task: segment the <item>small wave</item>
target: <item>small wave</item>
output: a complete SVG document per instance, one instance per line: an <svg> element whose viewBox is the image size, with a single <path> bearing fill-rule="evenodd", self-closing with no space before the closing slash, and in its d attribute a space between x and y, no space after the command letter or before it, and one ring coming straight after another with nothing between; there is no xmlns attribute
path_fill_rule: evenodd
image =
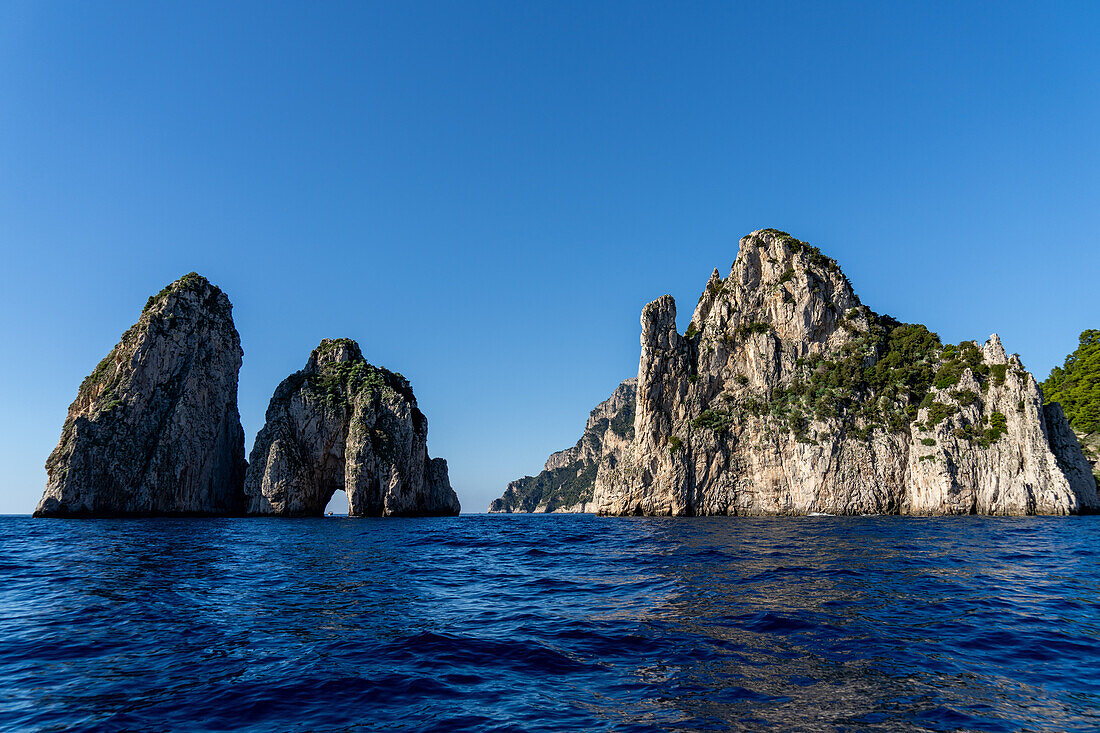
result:
<svg viewBox="0 0 1100 733"><path fill-rule="evenodd" d="M748 518L614 522L567 516L509 518L468 516L442 521L288 523L275 521L51 522L0 518L0 730L181 730L304 731L401 730L569 731L947 729L1096 731L1100 566L1100 518L1013 520L1012 524L892 517L825 522Z"/></svg>

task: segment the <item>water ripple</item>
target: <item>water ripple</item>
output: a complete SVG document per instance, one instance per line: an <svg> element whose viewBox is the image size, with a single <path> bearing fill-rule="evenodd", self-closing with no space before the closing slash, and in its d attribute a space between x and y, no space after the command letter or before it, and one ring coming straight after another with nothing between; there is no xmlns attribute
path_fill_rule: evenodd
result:
<svg viewBox="0 0 1100 733"><path fill-rule="evenodd" d="M886 730L1091 731L1100 727L1100 518L797 518L601 519L584 516L467 516L433 520L40 520L0 517L0 730L285 731L424 730L531 731Z"/></svg>

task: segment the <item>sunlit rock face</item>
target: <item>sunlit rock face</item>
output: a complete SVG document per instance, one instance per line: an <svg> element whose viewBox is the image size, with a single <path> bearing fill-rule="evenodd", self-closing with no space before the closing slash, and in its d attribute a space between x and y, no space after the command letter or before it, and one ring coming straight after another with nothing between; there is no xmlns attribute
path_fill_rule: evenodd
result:
<svg viewBox="0 0 1100 733"><path fill-rule="evenodd" d="M190 272L149 299L139 319L80 386L77 398L70 406L59 443L46 462L48 483L34 516L83 516L233 514L243 511L244 439L237 406L237 380L242 361L241 341L233 323L231 303L223 292L199 275Z"/></svg>
<svg viewBox="0 0 1100 733"><path fill-rule="evenodd" d="M573 447L551 454L538 476L526 476L509 483L503 495L490 504L489 513L529 512L534 513L591 513L595 511L593 497L597 468L602 459L615 464L633 438L636 379L630 378L621 383L607 400L603 401L591 411L581 437Z"/></svg>
<svg viewBox="0 0 1100 733"><path fill-rule="evenodd" d="M284 380L276 390L267 410L266 423L256 438L245 482L248 512L255 515L298 516L320 516L337 488L346 491L351 516L434 516L459 514L459 501L449 482L446 460L427 457L427 420L419 409L408 381L400 375L367 363L354 340L325 340L312 352L305 368Z"/></svg>
<svg viewBox="0 0 1100 733"><path fill-rule="evenodd" d="M724 279L716 269L701 295L686 333L677 333L675 301L667 294L644 307L633 441L616 460L600 460L593 497L598 513L618 515L803 514L1068 514L1097 509L1098 501L1090 467L1059 409L1042 405L1042 393L1017 356L1007 356L996 334L983 345L972 342L946 346L923 326L898 322L864 307L836 263L811 246L777 230L759 230L742 239L732 270Z"/></svg>

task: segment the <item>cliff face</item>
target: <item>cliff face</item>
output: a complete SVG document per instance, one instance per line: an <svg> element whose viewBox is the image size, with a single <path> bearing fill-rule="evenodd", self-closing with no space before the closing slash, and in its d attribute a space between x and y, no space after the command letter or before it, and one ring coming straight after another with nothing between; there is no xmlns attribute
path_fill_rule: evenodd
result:
<svg viewBox="0 0 1100 733"><path fill-rule="evenodd" d="M410 386L403 376L367 363L354 340L325 340L312 352L305 369L290 376L279 385L268 407L265 427L258 433L244 486L250 515L320 516L336 489L347 491L350 516L434 516L459 514L459 501L449 482L446 461L427 457L427 420L418 408Z"/></svg>
<svg viewBox="0 0 1100 733"><path fill-rule="evenodd" d="M201 276L192 273L176 281L148 301L138 321L81 384L76 400L70 406L59 443L46 462L48 483L34 516L70 516L230 514L242 511L242 484L245 467L242 429L237 406L237 382L243 354L227 296Z"/></svg>
<svg viewBox="0 0 1100 733"><path fill-rule="evenodd" d="M1100 432L1096 432L1088 434L1077 432L1075 434L1083 453L1089 463L1093 474L1099 489L1100 487Z"/></svg>
<svg viewBox="0 0 1100 733"><path fill-rule="evenodd" d="M923 326L898 323L863 306L834 261L782 231L762 230L742 239L737 259L726 279L715 269L684 335L677 333L675 302L665 295L643 309L634 440L618 461L600 461L594 499L599 513L655 515L861 513L949 514L1069 514L1098 507L1096 491L1089 467L1058 408L1044 409L1038 385L1016 357L1007 357L995 334L983 347L971 342L946 346Z"/></svg>
<svg viewBox="0 0 1100 733"><path fill-rule="evenodd" d="M547 460L543 471L534 477L528 476L509 483L502 497L493 501L488 509L492 513L534 512L539 513L581 513L594 511L593 492L598 465L602 459L614 465L633 437L634 425L634 409L637 379L631 378L621 383L610 397L591 411L582 435L574 447L552 454Z"/></svg>

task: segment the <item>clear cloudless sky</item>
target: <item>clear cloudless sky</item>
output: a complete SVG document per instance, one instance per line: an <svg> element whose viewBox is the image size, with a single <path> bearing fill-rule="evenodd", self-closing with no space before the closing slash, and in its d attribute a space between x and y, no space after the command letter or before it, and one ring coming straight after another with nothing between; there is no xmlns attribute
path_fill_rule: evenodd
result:
<svg viewBox="0 0 1100 733"><path fill-rule="evenodd" d="M228 292L245 349L239 403L249 450L273 390L323 337L354 337L370 360L409 376L429 423L429 451L446 458L465 511L482 511L511 479L538 471L547 455L576 441L590 409L637 369L640 309L665 292L678 298L682 328L713 267L727 273L742 235L765 226L786 230L837 258L867 305L901 319L925 323L948 342L999 334L1041 379L1075 347L1080 330L1100 327L1100 3L372 2L326 3L4 2L0 11L0 513L30 513L46 481L43 467L81 380L136 319L148 295L193 269Z"/></svg>

